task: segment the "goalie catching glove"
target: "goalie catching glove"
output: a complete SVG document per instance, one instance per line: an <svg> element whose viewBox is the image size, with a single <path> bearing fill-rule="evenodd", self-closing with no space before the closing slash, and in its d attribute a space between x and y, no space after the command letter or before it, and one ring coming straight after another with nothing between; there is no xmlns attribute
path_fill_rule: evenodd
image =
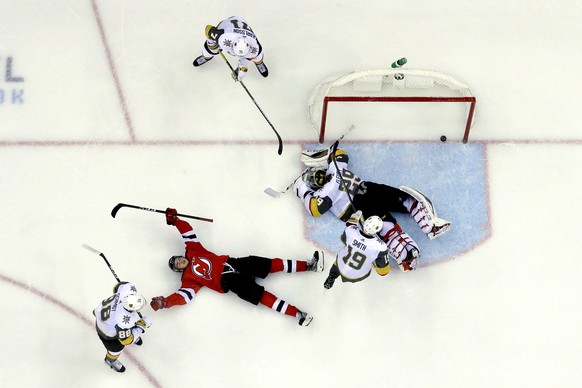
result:
<svg viewBox="0 0 582 388"><path fill-rule="evenodd" d="M308 167L312 167L316 169L327 169L329 163L329 159L331 151L331 147L321 149L313 150L304 150L301 155L301 161L304 165Z"/></svg>
<svg viewBox="0 0 582 388"><path fill-rule="evenodd" d="M155 311L157 311L160 309L167 308L167 303L164 297L163 296L153 297L150 303L151 308Z"/></svg>

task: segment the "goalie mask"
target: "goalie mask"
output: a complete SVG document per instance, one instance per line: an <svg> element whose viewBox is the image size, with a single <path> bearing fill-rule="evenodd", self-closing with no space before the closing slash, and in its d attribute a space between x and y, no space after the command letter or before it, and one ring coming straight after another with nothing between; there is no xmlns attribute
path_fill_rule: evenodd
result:
<svg viewBox="0 0 582 388"><path fill-rule="evenodd" d="M141 310L144 306L146 302L145 303L145 298L141 295L135 293L131 293L123 297L123 302L122 300L123 306L124 308L129 311L137 311Z"/></svg>
<svg viewBox="0 0 582 388"><path fill-rule="evenodd" d="M328 176L326 174L326 170L314 170L316 171L311 171L307 176L307 182L311 187L312 189L316 189L316 190L322 187L326 184L328 180Z"/></svg>
<svg viewBox="0 0 582 388"><path fill-rule="evenodd" d="M245 57L250 51L251 46L250 45L244 38L239 38L233 43L232 47L235 54L236 55L240 57Z"/></svg>
<svg viewBox="0 0 582 388"><path fill-rule="evenodd" d="M380 217L376 216L369 216L364 222L362 226L362 230L365 235L369 236L373 236L377 234L382 229L383 223L382 219Z"/></svg>

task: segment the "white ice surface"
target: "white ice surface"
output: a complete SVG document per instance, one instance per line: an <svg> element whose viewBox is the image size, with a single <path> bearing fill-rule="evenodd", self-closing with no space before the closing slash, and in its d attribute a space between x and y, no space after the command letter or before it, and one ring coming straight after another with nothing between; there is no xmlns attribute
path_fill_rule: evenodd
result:
<svg viewBox="0 0 582 388"><path fill-rule="evenodd" d="M294 387L576 387L582 386L581 354L582 233L579 177L582 163L581 66L582 7L580 1L367 1L226 1L0 0L0 171L2 190L0 233L0 293L3 297L0 385L7 387L111 387L115 386ZM410 65L449 73L470 86L477 97L477 115L470 139L484 143L489 195L491 238L462 256L406 275L395 270L386 278L374 276L355 286L339 284L323 295L324 274L272 275L263 283L270 291L316 316L307 329L263 307L253 307L231 294L221 295L204 289L190 305L157 312L143 310L154 321L141 348L129 348L121 357L128 370L121 376L103 365L104 349L94 333L91 309L110 292L115 280L101 259L80 247L84 242L104 251L120 277L134 281L146 296L167 295L178 287L178 277L167 269L166 258L182 251L180 237L156 214L123 208L114 220L108 213L118 201L157 208L176 207L179 211L214 218L215 223L193 223L203 243L215 252L239 256L250 254L304 258L317 248L304 233L305 211L292 195L273 200L262 192L265 187L283 188L301 169L298 158L302 144L317 141L307 119L307 100L314 86L328 76L357 69L384 67L405 55ZM285 141L283 156L277 156L274 134L241 87L232 81L220 57L198 69L190 66L202 47L204 27L234 14L246 17L263 45L270 76L264 80L253 67L244 82ZM367 127L365 121L346 140L405 140L380 116ZM329 139L340 136L348 122L329 127ZM435 141L440 136L428 127L418 141ZM23 82L8 81L8 57L13 77L22 77ZM377 129L385 124L389 137ZM328 252L327 270L334 252Z"/></svg>

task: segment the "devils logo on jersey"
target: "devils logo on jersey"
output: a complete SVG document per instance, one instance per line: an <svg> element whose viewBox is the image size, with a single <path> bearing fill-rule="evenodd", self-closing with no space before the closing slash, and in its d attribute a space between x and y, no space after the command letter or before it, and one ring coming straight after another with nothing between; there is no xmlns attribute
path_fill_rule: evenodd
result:
<svg viewBox="0 0 582 388"><path fill-rule="evenodd" d="M207 280L211 280L212 263L209 259L196 257L192 261L192 272L199 277Z"/></svg>

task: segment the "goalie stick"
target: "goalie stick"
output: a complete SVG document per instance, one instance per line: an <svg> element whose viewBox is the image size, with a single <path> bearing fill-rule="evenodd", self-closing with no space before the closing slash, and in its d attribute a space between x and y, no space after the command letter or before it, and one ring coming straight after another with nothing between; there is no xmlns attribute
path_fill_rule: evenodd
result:
<svg viewBox="0 0 582 388"><path fill-rule="evenodd" d="M162 210L144 207L133 205L123 203L119 203L111 210L111 215L114 219L118 211L123 207L127 207L136 209L141 210L166 214L165 210ZM189 215L185 214L177 213L177 216L186 218L195 219L200 221L213 222L213 219L196 216Z"/></svg>
<svg viewBox="0 0 582 388"><path fill-rule="evenodd" d="M281 191L277 191L269 187L263 190L266 194L274 198L279 198L283 194L287 192L294 184L296 180L309 170L309 168L304 169L300 175L295 178L286 188ZM345 133L340 136L328 149L330 149L337 146L342 139L350 132L356 127L352 124Z"/></svg>
<svg viewBox="0 0 582 388"><path fill-rule="evenodd" d="M302 173L293 180L285 189L281 191L277 191L269 187L263 190L266 194L274 198L278 198L283 194L287 192L294 184L296 180L302 176L305 172L309 170L309 168L306 168L306 169L302 171Z"/></svg>
<svg viewBox="0 0 582 388"><path fill-rule="evenodd" d="M121 283L121 281L112 267L105 255L101 252L90 246L86 244L82 244L82 247L90 251L91 252L96 254L103 258L103 259L110 270L112 274L118 283ZM143 317L140 312L137 312L141 319Z"/></svg>
<svg viewBox="0 0 582 388"><path fill-rule="evenodd" d="M281 155L283 150L283 143L281 137L273 125L267 117L250 92L242 81L236 81L239 82L251 99L272 129L276 136L278 140L278 152L277 150L278 155ZM219 50L219 53L226 63L230 69L234 78L236 79L236 73L234 69L221 50Z"/></svg>

